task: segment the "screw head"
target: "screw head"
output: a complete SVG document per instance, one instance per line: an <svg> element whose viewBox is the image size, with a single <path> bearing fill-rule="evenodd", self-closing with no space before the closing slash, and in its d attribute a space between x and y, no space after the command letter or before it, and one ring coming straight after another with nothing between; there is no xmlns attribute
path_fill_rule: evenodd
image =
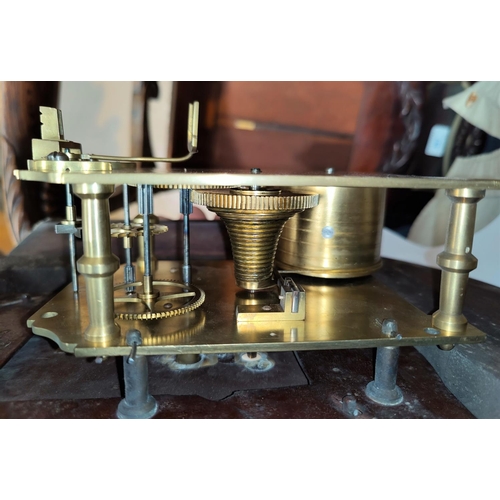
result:
<svg viewBox="0 0 500 500"><path fill-rule="evenodd" d="M259 168L253 168L249 171L253 174L258 174L262 173L262 170Z"/></svg>
<svg viewBox="0 0 500 500"><path fill-rule="evenodd" d="M131 346L134 344L139 345L143 344L142 343L142 337L140 332L136 329L130 329L126 334L126 340L128 345Z"/></svg>
<svg viewBox="0 0 500 500"><path fill-rule="evenodd" d="M52 161L67 161L70 159L69 158L65 153L54 151L47 156L47 160Z"/></svg>
<svg viewBox="0 0 500 500"><path fill-rule="evenodd" d="M398 325L395 319L384 319L382 325L381 329L383 334L389 335L391 337L396 337L398 333Z"/></svg>

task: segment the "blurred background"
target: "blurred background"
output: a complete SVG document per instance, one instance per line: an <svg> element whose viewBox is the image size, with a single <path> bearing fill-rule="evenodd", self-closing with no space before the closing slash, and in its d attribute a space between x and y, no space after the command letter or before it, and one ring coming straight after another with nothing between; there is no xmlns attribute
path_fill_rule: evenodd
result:
<svg viewBox="0 0 500 500"><path fill-rule="evenodd" d="M5 256L42 220L64 218L64 199L60 186L32 183L19 183L12 175L14 168L26 168L26 162L31 156L31 138L40 137L38 105L53 106L62 109L66 138L81 143L85 154L183 156L186 152L187 104L197 99L200 103L199 153L185 164L186 168L247 172L249 168L276 169L291 173L303 173L332 169L336 174L355 173L380 173L401 175L479 177L500 178L499 131L491 124L490 115L500 114L498 82L464 82L127 82L89 82L0 82L0 167L1 173L0 252ZM442 192L389 189L382 251L383 255L435 267L435 257L443 245L449 206ZM480 203L474 252L481 264L471 276L500 286L500 224L500 200L496 193L491 193ZM161 218L179 220L178 192L164 191L155 194L155 213ZM119 189L111 201L112 214L118 221L121 217L121 198ZM194 219L213 218L213 214L197 207ZM443 106L443 100L451 98L454 104Z"/></svg>

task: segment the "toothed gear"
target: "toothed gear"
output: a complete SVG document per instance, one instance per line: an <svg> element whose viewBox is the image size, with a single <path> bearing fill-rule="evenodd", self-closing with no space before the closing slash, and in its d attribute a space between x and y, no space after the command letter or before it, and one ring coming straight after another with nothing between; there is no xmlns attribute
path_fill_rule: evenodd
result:
<svg viewBox="0 0 500 500"><path fill-rule="evenodd" d="M127 228L124 223L111 223L111 237L118 238L143 236L143 225L133 224ZM168 231L168 227L164 225L156 224L152 224L150 227L150 234L155 235L164 233Z"/></svg>
<svg viewBox="0 0 500 500"><path fill-rule="evenodd" d="M194 190L192 194L192 201L197 204L206 206L211 209L273 211L278 210L303 210L314 207L318 204L318 195L300 194L284 191L271 191L267 193L264 191L259 191L253 194L251 190L234 190Z"/></svg>
<svg viewBox="0 0 500 500"><path fill-rule="evenodd" d="M162 280L153 280L153 286L158 287L165 286L176 287L193 292L195 295L186 303L179 306L173 306L172 309L158 311L138 312L117 312L116 309L117 304L124 304L124 302L115 302L115 318L123 320L151 320L160 319L177 316L188 313L198 308L204 303L205 297L205 292L194 285L187 285L181 282ZM136 282L134 283L121 283L115 286L115 290L122 289L133 285L137 286L141 286L143 282ZM165 302L166 295L160 295L155 303L155 306L161 302Z"/></svg>
<svg viewBox="0 0 500 500"><path fill-rule="evenodd" d="M157 184L152 186L157 189L168 189L172 190L189 189L193 190L194 189L224 189L232 186L201 186L197 185L175 184Z"/></svg>

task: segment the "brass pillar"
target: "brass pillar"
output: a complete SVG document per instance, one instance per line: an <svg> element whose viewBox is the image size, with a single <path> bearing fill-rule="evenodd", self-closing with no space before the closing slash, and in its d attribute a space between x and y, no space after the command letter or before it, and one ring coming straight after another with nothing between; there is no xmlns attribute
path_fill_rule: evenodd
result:
<svg viewBox="0 0 500 500"><path fill-rule="evenodd" d="M114 185L102 185L93 183L74 185L74 193L82 199L82 234L84 253L77 263L79 273L84 276L85 281L88 311L90 323L84 334L85 339L100 344L104 344L119 335L119 328L114 319L113 280L113 275L119 267L119 259L111 253L111 245L110 214L108 199L114 191Z"/></svg>
<svg viewBox="0 0 500 500"><path fill-rule="evenodd" d="M477 203L485 196L485 190L465 188L447 190L447 194L452 202L450 217L444 251L437 256L437 263L442 270L440 290L440 300L439 309L433 316L431 325L444 331L457 333L465 331L468 322L462 312L469 273L477 267L477 260L471 253L473 240Z"/></svg>

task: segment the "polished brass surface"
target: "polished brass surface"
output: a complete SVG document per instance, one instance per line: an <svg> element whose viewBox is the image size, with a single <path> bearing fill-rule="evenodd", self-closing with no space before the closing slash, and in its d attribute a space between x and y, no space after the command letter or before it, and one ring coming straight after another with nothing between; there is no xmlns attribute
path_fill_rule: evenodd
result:
<svg viewBox="0 0 500 500"><path fill-rule="evenodd" d="M21 180L73 185L75 194L81 197L84 253L78 264L80 292L75 293L69 285L31 317L28 323L34 333L54 340L64 351L80 356L130 356L130 347L125 334L130 329L140 330L142 343L136 347L136 355L168 354L192 357L202 353L246 353L295 350L417 345L447 346L484 341L485 335L467 323L461 312L467 279L476 262L471 254L475 205L487 189L500 189L500 179L462 179L381 175L336 176L310 170L306 175L290 175L283 171L251 169L252 173L204 172L174 169L171 163L187 160L197 151L198 108L191 106L188 127L188 155L179 159L83 155L80 144L64 140L61 113L51 108L42 111L42 140L33 140L33 160L28 162L28 170L15 170L16 177ZM182 280L182 263L160 262L156 273L119 285L117 279L118 260L111 253L111 231L108 198L117 184L192 188L192 202L206 205L224 220L231 239L235 262L205 262L192 267L192 281L197 287L171 283ZM377 281L375 277L328 281L322 277L368 275L380 264L378 260L385 188L448 189L453 205L446 247L437 261L443 270L439 312L432 317L422 313ZM316 206L320 197L318 210L297 220L297 229L290 225L291 234L282 245L281 266L318 276L296 275L297 288L283 291L274 285L272 274L278 238L286 221L294 215ZM398 324L398 336L388 336L380 328L388 318ZM132 235L125 226L114 228L129 248ZM167 162L159 168L142 168L143 161ZM160 284L169 283L172 288L162 295ZM234 276L239 287L249 290L245 298L234 284ZM138 266L144 273L144 262L139 255ZM214 192L215 186L232 189ZM300 237L299 230L311 231ZM142 240L140 229L135 235ZM140 253L144 246L139 240Z"/></svg>
<svg viewBox="0 0 500 500"><path fill-rule="evenodd" d="M41 139L44 140L64 140L64 130L62 116L62 112L57 109L44 106L40 106Z"/></svg>
<svg viewBox="0 0 500 500"><path fill-rule="evenodd" d="M440 304L439 309L433 316L433 326L445 331L463 332L467 325L467 320L462 313L469 273L477 267L477 259L471 254L473 239L477 204L485 195L485 191L473 189L457 189L446 191L452 203L449 222L444 251L437 256L437 263L442 269L440 293Z"/></svg>
<svg viewBox="0 0 500 500"><path fill-rule="evenodd" d="M256 293L249 292L252 295L246 303L240 299L236 308L236 316L238 322L281 321L301 321L305 319L306 303L306 295L304 290L301 286L296 284L291 277L286 277L282 275L278 275L277 284L279 291L279 303L276 303L275 296L271 295L266 302L256 303Z"/></svg>
<svg viewBox="0 0 500 500"><path fill-rule="evenodd" d="M64 139L64 131L61 111L57 109L43 106L40 107L41 139L32 139L32 149L33 159L40 159L45 158L52 153L65 153L67 159L71 159L73 155L77 156L81 154L81 145Z"/></svg>
<svg viewBox="0 0 500 500"><path fill-rule="evenodd" d="M169 165L147 170L125 163L121 164L129 167L128 171L109 168L106 172L93 171L89 169L70 169L76 163L84 163L88 164L105 162L49 162L41 159L40 161L27 161L32 170L15 170L14 174L18 180L45 182L57 184L95 182L105 184L141 184L177 186L194 189L199 186L248 186L255 182L255 174L208 171L186 171L182 169L174 169ZM447 189L464 188L500 190L500 179L468 179L436 177L384 175L328 175L312 171L307 174L265 173L259 174L259 186L297 187L304 186L363 187L421 189ZM60 168L44 171L35 167L39 164L68 164L70 171Z"/></svg>
<svg viewBox="0 0 500 500"><path fill-rule="evenodd" d="M154 320L173 317L191 312L201 306L205 299L204 291L193 285L186 285L182 283L164 280L151 280L149 287L145 285L148 277L144 277L142 282L124 283L114 286L115 293L114 297L116 318L128 320ZM128 287L134 287L135 293L125 292Z"/></svg>
<svg viewBox="0 0 500 500"><path fill-rule="evenodd" d="M113 275L119 267L119 259L111 253L111 240L109 206L108 199L114 191L114 186L110 185L88 184L73 185L73 191L82 201L82 236L84 252L82 257L77 261L77 268L80 274L84 275L87 301L89 324L84 333L85 338L96 343L106 344L115 338L119 333L119 326L114 322L113 299Z"/></svg>
<svg viewBox="0 0 500 500"><path fill-rule="evenodd" d="M153 185L153 187L158 189L173 190L190 189L193 187L189 185L179 184L159 184L157 185ZM228 186L209 186L197 185L196 188L199 189L223 189L227 187Z"/></svg>
<svg viewBox="0 0 500 500"><path fill-rule="evenodd" d="M306 195L278 190L266 190L235 189L227 191L194 191L192 195L193 202L204 205L210 210L215 212L224 222L230 238L235 266L235 275L238 286L251 290L265 289L274 285L273 276L274 259L279 238L283 227L286 221L295 214L308 208L316 206L318 199L317 195Z"/></svg>
<svg viewBox="0 0 500 500"><path fill-rule="evenodd" d="M307 298L305 321L254 322L237 322L235 314L236 304L241 302L241 293L234 284L232 262L226 261L193 263L193 281L205 290L206 300L202 307L188 314L162 320L144 321L116 320L121 327L121 334L107 347L99 345L83 337L82 333L88 321L85 286L82 280L80 296L75 297L70 284L32 316L27 323L34 333L52 339L65 351L80 356L128 356L131 348L126 344L125 332L134 327L141 332L143 344L137 348L137 355L242 352L263 352L297 350L353 348L388 346L455 344L481 342L486 336L469 323L464 332L441 332L437 335L430 335L423 329L431 327L431 317L412 306L394 292L378 282L375 276L353 280L340 281L296 276L296 280L305 290ZM182 280L182 267L180 262L160 262L158 275L165 279ZM397 322L401 338L392 338L382 332L380 325L385 318L392 318ZM267 294L264 300L269 301L269 292L255 292ZM276 304L280 300L276 289Z"/></svg>
<svg viewBox="0 0 500 500"><path fill-rule="evenodd" d="M210 190L206 191L202 190L195 190L192 194L192 199L193 203L204 205L208 208L214 211L223 209L224 210L272 211L285 210L293 211L298 210L304 210L316 206L318 202L318 197L315 193L311 195L287 191L283 191L274 189L269 190L233 189L227 190Z"/></svg>
<svg viewBox="0 0 500 500"><path fill-rule="evenodd" d="M386 190L373 188L308 187L304 188L291 188L292 192L298 190L320 196L318 206L293 216L285 225L279 241L276 256L276 263L279 268L294 271L305 275L329 278L347 278L369 275L381 266L380 248L384 218Z"/></svg>

